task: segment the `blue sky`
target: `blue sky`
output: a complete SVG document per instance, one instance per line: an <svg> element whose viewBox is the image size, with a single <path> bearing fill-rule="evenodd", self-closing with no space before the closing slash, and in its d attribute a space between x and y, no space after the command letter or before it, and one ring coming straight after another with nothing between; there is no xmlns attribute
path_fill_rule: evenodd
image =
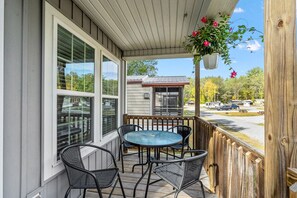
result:
<svg viewBox="0 0 297 198"><path fill-rule="evenodd" d="M231 49L230 54L233 62L231 66L235 69L239 76L241 75L245 75L247 71L255 67L259 67L264 68L264 44L259 40L254 42L248 43L249 47L253 50L252 54L246 47L240 46L235 49ZM233 22L235 26L243 24L249 27L255 27L258 31L264 32L264 5L263 0L239 0L235 10L231 18L231 22ZM159 59L157 67L159 76L173 76L182 75L190 77L194 77L194 74L192 72L194 68L192 58L188 58L184 59ZM213 76L221 76L227 79L230 75L229 67L224 65L220 59L218 69L212 70L205 70L202 63L201 67L200 77Z"/></svg>

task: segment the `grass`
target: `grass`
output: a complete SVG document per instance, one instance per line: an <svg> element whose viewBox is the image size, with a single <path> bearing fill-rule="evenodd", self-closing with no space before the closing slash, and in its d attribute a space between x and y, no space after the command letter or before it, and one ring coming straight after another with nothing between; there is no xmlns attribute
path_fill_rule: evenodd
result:
<svg viewBox="0 0 297 198"><path fill-rule="evenodd" d="M217 114L227 116L245 117L254 116L259 116L261 115L257 113L259 112L245 112L247 113L239 112L226 112L222 113L224 112L218 113L220 112L216 113Z"/></svg>
<svg viewBox="0 0 297 198"><path fill-rule="evenodd" d="M194 116L195 115L194 111L186 110L184 110L184 114L182 115L187 116Z"/></svg>
<svg viewBox="0 0 297 198"><path fill-rule="evenodd" d="M219 127L223 129L231 134L236 137L250 145L255 148L259 150L264 151L264 145L260 142L259 141L248 136L244 134L239 131L236 131L231 128L226 126L219 123ZM217 121L207 120L210 122L215 122Z"/></svg>
<svg viewBox="0 0 297 198"><path fill-rule="evenodd" d="M263 110L264 112L264 106L260 106L262 107L257 107L258 110Z"/></svg>
<svg viewBox="0 0 297 198"><path fill-rule="evenodd" d="M264 126L264 123L259 123L256 125L263 126Z"/></svg>

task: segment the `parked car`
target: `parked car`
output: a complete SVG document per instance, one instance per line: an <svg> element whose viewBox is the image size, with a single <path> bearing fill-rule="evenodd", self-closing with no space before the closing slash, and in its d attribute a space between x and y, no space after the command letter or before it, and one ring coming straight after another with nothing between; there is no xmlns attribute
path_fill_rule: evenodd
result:
<svg viewBox="0 0 297 198"><path fill-rule="evenodd" d="M240 109L240 107L236 104L231 104L231 109Z"/></svg>
<svg viewBox="0 0 297 198"><path fill-rule="evenodd" d="M217 109L218 111L223 110L231 110L232 109L231 105L221 105L223 106L219 106Z"/></svg>
<svg viewBox="0 0 297 198"><path fill-rule="evenodd" d="M240 107L238 105L234 104L227 104L229 105L224 105L217 107L218 112L219 111L222 110L226 110L239 109Z"/></svg>

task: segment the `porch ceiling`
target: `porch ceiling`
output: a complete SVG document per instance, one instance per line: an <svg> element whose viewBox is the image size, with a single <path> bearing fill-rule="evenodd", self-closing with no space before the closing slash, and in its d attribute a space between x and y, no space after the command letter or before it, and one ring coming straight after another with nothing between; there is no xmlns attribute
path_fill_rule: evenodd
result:
<svg viewBox="0 0 297 198"><path fill-rule="evenodd" d="M200 22L200 18L205 15L214 16L219 12L232 13L238 0L74 0L78 6L92 18L101 28L124 52L123 59L152 58L186 57L191 56L185 52L182 46L182 43L186 35L190 34Z"/></svg>

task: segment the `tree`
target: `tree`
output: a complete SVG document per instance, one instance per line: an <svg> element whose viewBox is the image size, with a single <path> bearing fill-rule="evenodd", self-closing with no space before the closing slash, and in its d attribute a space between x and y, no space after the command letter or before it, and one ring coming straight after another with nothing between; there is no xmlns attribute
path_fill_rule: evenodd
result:
<svg viewBox="0 0 297 198"><path fill-rule="evenodd" d="M218 92L218 86L214 83L213 83L211 79L207 79L202 88L200 92L202 94L203 94L207 102L215 101L216 100L215 96Z"/></svg>
<svg viewBox="0 0 297 198"><path fill-rule="evenodd" d="M247 85L249 89L251 92L251 98L252 100L257 99L263 99L264 97L264 74L263 70L259 67L257 67L252 69L247 72L248 85Z"/></svg>
<svg viewBox="0 0 297 198"><path fill-rule="evenodd" d="M184 91L184 102L185 104L190 101L193 101L194 103L195 99L195 79L191 78L188 78L190 83L190 84L185 86Z"/></svg>
<svg viewBox="0 0 297 198"><path fill-rule="evenodd" d="M158 60L144 60L136 61L137 60L128 62L128 69L127 74L128 76L135 75L141 75L156 76L158 70L156 66L158 62L156 61Z"/></svg>

